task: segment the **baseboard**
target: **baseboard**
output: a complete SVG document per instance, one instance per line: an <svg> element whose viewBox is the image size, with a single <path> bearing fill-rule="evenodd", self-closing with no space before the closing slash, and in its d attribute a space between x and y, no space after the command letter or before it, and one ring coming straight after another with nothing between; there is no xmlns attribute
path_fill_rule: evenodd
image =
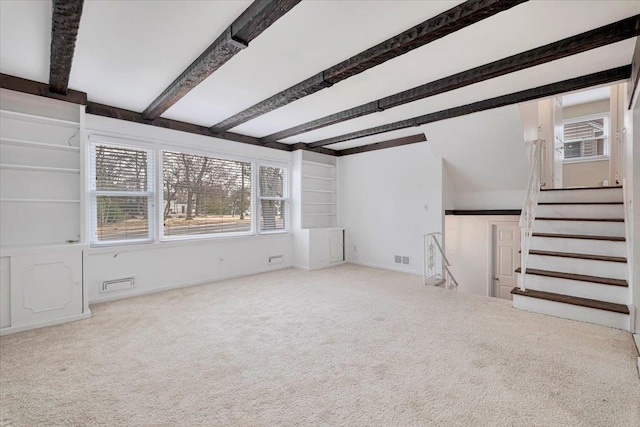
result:
<svg viewBox="0 0 640 427"><path fill-rule="evenodd" d="M14 327L8 327L0 329L0 336L2 336L25 331L35 329L52 326L59 325L65 323L86 319L91 317L91 311L87 310L86 312L81 314L68 316L52 320L25 325L18 326Z"/></svg>
<svg viewBox="0 0 640 427"><path fill-rule="evenodd" d="M347 260L346 263L354 264L368 267L391 271L419 276L423 275L423 271L408 270L397 268L370 263L352 260Z"/></svg>
<svg viewBox="0 0 640 427"><path fill-rule="evenodd" d="M125 294L111 295L102 296L90 300L88 304L96 304L124 299L146 295L169 290L202 285L207 284L258 274L287 269L293 267L292 265L283 264L278 266L265 269L257 269L241 273L218 276L214 278L203 279L199 280L168 285L156 288L129 292Z"/></svg>

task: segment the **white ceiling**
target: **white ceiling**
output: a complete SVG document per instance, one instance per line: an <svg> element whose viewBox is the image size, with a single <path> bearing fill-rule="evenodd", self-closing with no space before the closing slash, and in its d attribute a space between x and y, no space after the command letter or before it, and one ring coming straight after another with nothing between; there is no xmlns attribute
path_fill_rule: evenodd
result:
<svg viewBox="0 0 640 427"><path fill-rule="evenodd" d="M562 103L563 107L567 107L577 105L603 100L610 99L610 87L608 86L593 89L581 91L564 95L562 98Z"/></svg>
<svg viewBox="0 0 640 427"><path fill-rule="evenodd" d="M241 52L166 112L163 117L210 126L290 86L460 3L456 1L372 1L303 1L282 17ZM530 1L475 24L312 95L238 126L232 131L260 137L426 83L430 81L623 19L640 13L640 2L636 1ZM85 1L69 88L87 92L90 100L140 112L230 24L251 1L109 1ZM631 63L635 38L360 118L290 138L282 142L310 142L550 83ZM0 5L0 72L43 82L48 82L51 1L1 1ZM334 145L328 148L340 149L417 133L417 128L398 131Z"/></svg>

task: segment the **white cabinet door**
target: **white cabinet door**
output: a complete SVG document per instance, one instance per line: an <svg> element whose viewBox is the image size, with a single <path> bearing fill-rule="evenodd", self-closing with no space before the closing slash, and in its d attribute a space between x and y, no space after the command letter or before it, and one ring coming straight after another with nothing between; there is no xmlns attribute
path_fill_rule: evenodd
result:
<svg viewBox="0 0 640 427"><path fill-rule="evenodd" d="M66 251L56 253L18 256L11 256L11 326L15 327L53 320L67 316L81 314L83 310L82 263L82 251Z"/></svg>
<svg viewBox="0 0 640 427"><path fill-rule="evenodd" d="M344 261L344 234L343 230L337 230L329 232L330 245L329 262L332 263Z"/></svg>

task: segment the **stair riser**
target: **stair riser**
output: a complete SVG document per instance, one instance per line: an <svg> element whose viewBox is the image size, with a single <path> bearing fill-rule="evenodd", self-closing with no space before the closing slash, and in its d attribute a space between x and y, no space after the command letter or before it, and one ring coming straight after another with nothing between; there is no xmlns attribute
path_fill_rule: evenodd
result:
<svg viewBox="0 0 640 427"><path fill-rule="evenodd" d="M617 205L538 205L536 209L536 217L542 217L565 218L624 218L624 206L616 204Z"/></svg>
<svg viewBox="0 0 640 427"><path fill-rule="evenodd" d="M527 268L537 269L558 272L588 275L607 278L627 280L627 264L623 263L570 258L552 256L534 255L530 254L527 263Z"/></svg>
<svg viewBox="0 0 640 427"><path fill-rule="evenodd" d="M536 250L586 254L612 256L626 257L626 242L606 241L582 239L559 238L539 237L534 236L531 240L531 249Z"/></svg>
<svg viewBox="0 0 640 427"><path fill-rule="evenodd" d="M630 324L629 315L597 309L579 306L518 295L513 295L513 304L514 308L553 316L596 324L629 331Z"/></svg>
<svg viewBox="0 0 640 427"><path fill-rule="evenodd" d="M610 222L588 221L573 221L551 220L545 220L535 219L533 228L534 232L544 233L567 234L581 235L600 236L604 236L625 237L625 227L624 222Z"/></svg>
<svg viewBox="0 0 640 427"><path fill-rule="evenodd" d="M581 281L542 276L527 274L525 284L527 289L537 290L542 291L609 302L621 304L628 304L628 288L619 286L614 286ZM522 274L518 274L518 286L521 286Z"/></svg>
<svg viewBox="0 0 640 427"><path fill-rule="evenodd" d="M621 188L609 188L607 189L579 190L540 191L538 202L540 203L545 202L623 202L623 193Z"/></svg>

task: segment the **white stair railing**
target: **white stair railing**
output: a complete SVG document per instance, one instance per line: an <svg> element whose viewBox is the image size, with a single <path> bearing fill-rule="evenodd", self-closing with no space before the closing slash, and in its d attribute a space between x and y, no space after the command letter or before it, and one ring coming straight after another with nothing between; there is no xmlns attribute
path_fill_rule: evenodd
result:
<svg viewBox="0 0 640 427"><path fill-rule="evenodd" d="M520 289L526 291L525 279L529 252L535 218L535 213L538 203L542 177L542 154L545 140L536 140L531 143L529 157L529 175L526 195L521 213L519 225L521 229L521 266Z"/></svg>
<svg viewBox="0 0 640 427"><path fill-rule="evenodd" d="M443 237L441 232L424 234L424 264L423 283L427 285L443 287L449 289L457 289L458 285L449 268L451 265L445 256L440 240Z"/></svg>

